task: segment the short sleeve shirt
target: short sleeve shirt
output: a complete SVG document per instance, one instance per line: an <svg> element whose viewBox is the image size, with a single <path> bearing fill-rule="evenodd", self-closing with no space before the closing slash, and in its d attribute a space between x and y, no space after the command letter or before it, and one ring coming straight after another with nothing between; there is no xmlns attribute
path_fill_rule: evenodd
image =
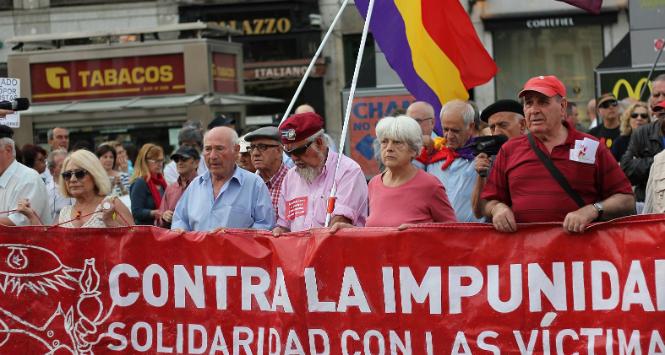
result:
<svg viewBox="0 0 665 355"><path fill-rule="evenodd" d="M501 149L496 158L487 183L480 198L487 200L497 200L511 207L518 223L537 222L559 222L564 220L566 214L579 208L552 176L531 148L526 135L508 141ZM587 204L598 202L618 193L633 194L630 183L607 147L599 143L593 164L570 160L570 150L574 148L576 140L582 140L586 137L596 140L596 138L578 131L569 129L566 141L553 149L549 154L544 144L534 136L534 141L541 150L550 157L554 164L566 178L571 186Z"/></svg>

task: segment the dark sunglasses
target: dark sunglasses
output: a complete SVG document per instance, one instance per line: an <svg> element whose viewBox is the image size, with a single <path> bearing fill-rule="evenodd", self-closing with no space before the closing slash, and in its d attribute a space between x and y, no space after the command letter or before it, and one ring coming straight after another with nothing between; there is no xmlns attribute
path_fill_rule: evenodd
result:
<svg viewBox="0 0 665 355"><path fill-rule="evenodd" d="M190 157L186 157L177 156L172 158L172 160L176 163L177 163L181 161L187 161L194 158Z"/></svg>
<svg viewBox="0 0 665 355"><path fill-rule="evenodd" d="M261 152L265 152L268 148L279 147L279 145L275 144L251 144L249 147L248 151L251 152L255 149L257 149Z"/></svg>
<svg viewBox="0 0 665 355"><path fill-rule="evenodd" d="M639 117L641 117L643 119L648 119L649 117L647 113L639 113L641 114L636 113L632 113L630 117L635 119Z"/></svg>
<svg viewBox="0 0 665 355"><path fill-rule="evenodd" d="M665 108L658 106L657 106L652 109L652 112L657 113L661 113L659 112L665 111Z"/></svg>
<svg viewBox="0 0 665 355"><path fill-rule="evenodd" d="M75 170L71 170L62 172L61 175L64 180L67 181L71 180L71 176L75 176L77 180L83 179L87 174L88 176L89 172L83 169L77 169Z"/></svg>
<svg viewBox="0 0 665 355"><path fill-rule="evenodd" d="M599 109L600 108L606 109L610 107L615 107L618 105L618 101L616 100L607 100L609 101L605 101L599 105Z"/></svg>
<svg viewBox="0 0 665 355"><path fill-rule="evenodd" d="M293 149L289 151L284 148L284 152L289 156L299 156L303 155L312 144L315 141L312 141L300 147L296 148Z"/></svg>

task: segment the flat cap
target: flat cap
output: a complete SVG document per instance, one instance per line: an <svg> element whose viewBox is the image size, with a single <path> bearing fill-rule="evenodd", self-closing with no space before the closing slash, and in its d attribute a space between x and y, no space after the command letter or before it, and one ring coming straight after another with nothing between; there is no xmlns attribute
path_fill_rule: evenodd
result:
<svg viewBox="0 0 665 355"><path fill-rule="evenodd" d="M280 141L280 137L279 128L272 126L265 126L267 127L262 127L255 130L245 135L244 138L247 142L251 142L256 139L265 138L277 141Z"/></svg>

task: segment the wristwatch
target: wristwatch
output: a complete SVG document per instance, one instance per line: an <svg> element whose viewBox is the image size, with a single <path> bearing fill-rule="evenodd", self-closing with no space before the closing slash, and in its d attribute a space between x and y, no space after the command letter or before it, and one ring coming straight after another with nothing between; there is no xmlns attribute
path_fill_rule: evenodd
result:
<svg viewBox="0 0 665 355"><path fill-rule="evenodd" d="M592 205L596 210L598 214L598 216L596 220L600 220L601 219L603 215L604 209L602 202L597 202Z"/></svg>

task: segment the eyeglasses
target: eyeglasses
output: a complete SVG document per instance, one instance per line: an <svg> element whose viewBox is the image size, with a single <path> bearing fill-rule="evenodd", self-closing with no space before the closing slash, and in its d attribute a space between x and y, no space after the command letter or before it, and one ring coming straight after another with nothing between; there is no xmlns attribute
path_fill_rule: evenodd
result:
<svg viewBox="0 0 665 355"><path fill-rule="evenodd" d="M279 145L273 144L251 144L248 148L248 152L252 152L254 149L258 149L260 152L264 152L269 148L279 147Z"/></svg>
<svg viewBox="0 0 665 355"><path fill-rule="evenodd" d="M618 105L618 101L616 100L609 100L601 103L598 107L604 109L606 109L610 107L615 107Z"/></svg>
<svg viewBox="0 0 665 355"><path fill-rule="evenodd" d="M164 159L156 160L158 159L147 159L148 162L155 164L162 164L164 163Z"/></svg>
<svg viewBox="0 0 665 355"><path fill-rule="evenodd" d="M647 113L632 113L630 117L636 119L639 117L643 119L648 119L649 117Z"/></svg>
<svg viewBox="0 0 665 355"><path fill-rule="evenodd" d="M83 169L77 169L75 170L71 170L62 172L61 175L64 180L67 181L71 180L72 176L76 177L77 181L83 179L87 174L88 176L89 172Z"/></svg>
<svg viewBox="0 0 665 355"><path fill-rule="evenodd" d="M300 147L296 148L293 149L289 151L284 148L284 152L289 156L300 156L304 154L314 141L312 141Z"/></svg>
<svg viewBox="0 0 665 355"><path fill-rule="evenodd" d="M665 111L665 108L664 108L660 106L657 106L652 109L652 111L655 113L660 113L664 111Z"/></svg>

